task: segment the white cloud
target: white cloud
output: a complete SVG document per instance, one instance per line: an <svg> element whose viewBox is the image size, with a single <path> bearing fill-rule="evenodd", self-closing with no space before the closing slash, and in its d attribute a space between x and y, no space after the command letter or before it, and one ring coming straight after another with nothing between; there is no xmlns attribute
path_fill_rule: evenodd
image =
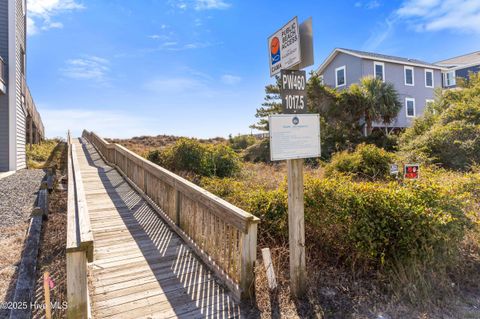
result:
<svg viewBox="0 0 480 319"><path fill-rule="evenodd" d="M450 30L464 32L480 33L480 0L406 0L396 12L399 17L414 25L417 31L435 31Z"/></svg>
<svg viewBox="0 0 480 319"><path fill-rule="evenodd" d="M47 30L55 28L63 28L63 23L54 20L55 17L63 13L84 9L84 5L79 3L74 0L28 0L27 7L28 12L27 23L27 31L30 36L38 33L43 30Z"/></svg>
<svg viewBox="0 0 480 319"><path fill-rule="evenodd" d="M147 117L140 117L134 114L129 114L116 110L99 110L71 109L45 108L40 105L42 118L47 132L46 133L48 137L61 137L65 138L68 130L71 130L73 136L80 136L84 129L94 131L104 137L128 137L155 132L155 126L152 119Z"/></svg>
<svg viewBox="0 0 480 319"><path fill-rule="evenodd" d="M85 57L67 60L65 68L61 69L62 74L66 77L74 79L87 79L105 83L106 81L106 76L110 69L108 60L95 56L85 56Z"/></svg>
<svg viewBox="0 0 480 319"><path fill-rule="evenodd" d="M370 0L372 1L363 2L359 1L355 2L354 6L358 8L362 8L363 7L367 9L373 9L377 8L381 6L381 4L379 1L375 0Z"/></svg>
<svg viewBox="0 0 480 319"><path fill-rule="evenodd" d="M242 79L241 77L229 74L224 74L221 78L222 82L226 83L224 84L233 85L239 83Z"/></svg>
<svg viewBox="0 0 480 319"><path fill-rule="evenodd" d="M192 91L200 91L205 89L206 85L199 79L192 77L163 77L154 79L146 83L145 88L151 91L159 93L192 93Z"/></svg>
<svg viewBox="0 0 480 319"><path fill-rule="evenodd" d="M209 10L216 9L220 10L230 8L231 4L226 2L223 0L169 0L170 5L174 7L179 9L184 10L191 8L199 11L204 10Z"/></svg>
<svg viewBox="0 0 480 319"><path fill-rule="evenodd" d="M396 24L399 18L392 14L376 26L370 36L365 42L361 48L368 51L374 51L389 37L394 33Z"/></svg>
<svg viewBox="0 0 480 319"><path fill-rule="evenodd" d="M221 0L196 0L195 9L198 10L220 9L226 9L230 7L230 4L225 2Z"/></svg>

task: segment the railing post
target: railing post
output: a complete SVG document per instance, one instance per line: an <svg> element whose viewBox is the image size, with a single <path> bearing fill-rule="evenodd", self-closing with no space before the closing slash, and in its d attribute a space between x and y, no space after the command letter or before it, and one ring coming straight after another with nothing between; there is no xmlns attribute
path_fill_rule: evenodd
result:
<svg viewBox="0 0 480 319"><path fill-rule="evenodd" d="M256 258L257 238L257 229L258 219L251 222L250 223L247 229L247 233L243 234L241 257L241 266L240 283L241 299L244 300L255 299L255 288L254 284L255 279L254 272L254 266Z"/></svg>
<svg viewBox="0 0 480 319"><path fill-rule="evenodd" d="M175 222L177 226L181 228L181 204L182 206L181 201L182 200L180 191L177 190L175 193L175 202L176 218Z"/></svg>
<svg viewBox="0 0 480 319"><path fill-rule="evenodd" d="M88 301L87 278L87 260L85 251L76 251L74 252L67 252L66 256L67 270L67 297L68 303L67 318L88 318Z"/></svg>

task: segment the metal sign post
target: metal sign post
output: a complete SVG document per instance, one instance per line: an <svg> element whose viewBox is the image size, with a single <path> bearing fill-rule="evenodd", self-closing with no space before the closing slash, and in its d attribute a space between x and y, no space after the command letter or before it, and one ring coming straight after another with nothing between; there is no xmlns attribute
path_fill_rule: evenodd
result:
<svg viewBox="0 0 480 319"><path fill-rule="evenodd" d="M306 282L304 212L304 197L303 166L304 158L320 156L320 131L318 114L307 114L306 87L306 73L297 69L306 67L313 64L313 39L311 18L299 26L296 17L268 39L270 76L281 73L281 92L283 111L283 115L274 115L269 118L271 160L287 160L288 194L289 247L290 257L290 282L292 294L297 297L301 297L305 294Z"/></svg>

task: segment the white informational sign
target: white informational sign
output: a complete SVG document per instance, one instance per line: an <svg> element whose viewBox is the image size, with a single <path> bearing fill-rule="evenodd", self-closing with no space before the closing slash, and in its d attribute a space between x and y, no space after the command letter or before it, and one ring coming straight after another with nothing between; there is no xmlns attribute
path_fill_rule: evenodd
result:
<svg viewBox="0 0 480 319"><path fill-rule="evenodd" d="M273 161L319 157L321 153L320 142L320 125L319 114L278 114L269 117L270 143L270 148L271 160Z"/></svg>
<svg viewBox="0 0 480 319"><path fill-rule="evenodd" d="M269 61L270 71L270 75L271 77L279 73L283 69L287 69L300 63L301 62L300 41L300 36L297 16L295 17L283 27L268 38Z"/></svg>

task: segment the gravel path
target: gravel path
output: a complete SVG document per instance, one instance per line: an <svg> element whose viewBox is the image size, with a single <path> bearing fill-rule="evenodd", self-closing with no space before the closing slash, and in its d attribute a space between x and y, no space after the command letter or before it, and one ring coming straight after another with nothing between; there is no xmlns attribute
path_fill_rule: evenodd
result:
<svg viewBox="0 0 480 319"><path fill-rule="evenodd" d="M23 169L10 176L8 176L0 180L0 228L15 226L19 222L24 222L29 218L35 203L37 197L37 193L40 187L41 182L45 175L44 171L39 169L34 170L30 169Z"/></svg>

